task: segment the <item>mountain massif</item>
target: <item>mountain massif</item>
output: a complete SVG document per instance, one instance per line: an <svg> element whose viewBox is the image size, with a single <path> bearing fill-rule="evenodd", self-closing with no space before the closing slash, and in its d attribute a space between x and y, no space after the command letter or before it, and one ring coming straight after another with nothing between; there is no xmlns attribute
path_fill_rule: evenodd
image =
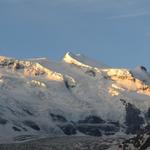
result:
<svg viewBox="0 0 150 150"><path fill-rule="evenodd" d="M53 137L71 136L78 137L115 137L120 136L125 138L126 140L118 145L118 148L129 149L129 148L142 150L142 146L145 144L145 149L149 148L150 138L150 74L144 66L139 66L134 69L120 68L113 68L101 63L92 60L80 54L74 54L67 52L61 61L52 61L46 58L40 58L21 60L1 56L0 59L0 143L15 143L29 140ZM127 137L131 137L131 139L127 141Z"/></svg>

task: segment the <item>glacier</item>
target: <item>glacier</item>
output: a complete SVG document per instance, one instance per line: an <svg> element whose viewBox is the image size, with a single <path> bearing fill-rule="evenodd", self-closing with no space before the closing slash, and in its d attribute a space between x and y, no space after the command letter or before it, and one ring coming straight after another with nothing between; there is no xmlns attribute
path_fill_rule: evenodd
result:
<svg viewBox="0 0 150 150"><path fill-rule="evenodd" d="M74 54L68 51L60 61L52 61L46 58L35 58L23 60L20 60L3 56L0 57L0 131L0 143L13 143L33 139L60 136L95 136L97 137L122 135L126 136L130 135L134 135L138 133L138 131L149 125L150 121L150 116L149 112L150 108L150 74L144 66L139 66L135 69L121 68L113 68L93 60L80 54Z"/></svg>

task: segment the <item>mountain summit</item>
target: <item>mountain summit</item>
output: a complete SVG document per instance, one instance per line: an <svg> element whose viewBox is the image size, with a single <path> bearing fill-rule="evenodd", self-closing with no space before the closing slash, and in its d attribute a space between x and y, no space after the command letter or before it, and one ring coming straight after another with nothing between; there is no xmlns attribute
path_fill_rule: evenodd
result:
<svg viewBox="0 0 150 150"><path fill-rule="evenodd" d="M0 56L0 61L0 124L0 143L22 141L28 139L40 138L44 137L66 135L98 136L122 134L123 135L136 134L145 127L149 125L150 117L150 74L144 66L140 66L134 69L120 68L112 68L102 63L98 63L80 54L74 54L67 52L62 61L56 62L51 61L45 58L22 60Z"/></svg>

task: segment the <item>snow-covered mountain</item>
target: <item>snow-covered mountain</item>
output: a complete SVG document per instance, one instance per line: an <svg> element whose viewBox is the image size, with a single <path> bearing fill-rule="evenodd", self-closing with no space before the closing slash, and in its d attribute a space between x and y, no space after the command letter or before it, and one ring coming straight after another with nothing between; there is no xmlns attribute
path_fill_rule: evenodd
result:
<svg viewBox="0 0 150 150"><path fill-rule="evenodd" d="M68 52L61 61L57 62L52 61L46 58L40 58L23 60L19 60L2 56L0 58L0 143L16 142L26 139L39 138L53 136L73 135L82 136L88 135L95 136L125 134L135 134L144 127L149 125L150 119L150 74L144 66L140 66L132 70L125 68L112 68L101 63L98 63L82 55Z"/></svg>

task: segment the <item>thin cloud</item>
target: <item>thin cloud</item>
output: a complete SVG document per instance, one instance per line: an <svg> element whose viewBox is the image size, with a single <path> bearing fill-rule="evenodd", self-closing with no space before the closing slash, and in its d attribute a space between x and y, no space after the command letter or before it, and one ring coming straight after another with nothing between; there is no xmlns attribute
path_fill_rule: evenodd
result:
<svg viewBox="0 0 150 150"><path fill-rule="evenodd" d="M108 19L115 19L128 18L137 17L150 15L150 12L137 12L139 13L134 13L126 14L118 15L109 17Z"/></svg>
<svg viewBox="0 0 150 150"><path fill-rule="evenodd" d="M61 10L62 11L64 12L69 10L71 13L72 9L74 12L78 11L86 13L91 13L95 12L103 15L108 19L118 19L125 18L138 17L148 15L150 15L149 7L150 1L144 0L128 0L124 1L112 0L31 0L0 0L0 6L1 10L0 11L5 11L8 7L8 13L11 7L12 8L16 8L16 11L14 9L13 12L18 12L18 16L20 13L19 11L24 11L26 16L28 15L28 17L33 16L37 18L41 15L43 19L45 16L44 12L47 11L46 16L49 15L51 11L57 10L58 14ZM33 15L37 13L37 17ZM22 10L18 9L21 8ZM0 15L3 14L2 12Z"/></svg>

